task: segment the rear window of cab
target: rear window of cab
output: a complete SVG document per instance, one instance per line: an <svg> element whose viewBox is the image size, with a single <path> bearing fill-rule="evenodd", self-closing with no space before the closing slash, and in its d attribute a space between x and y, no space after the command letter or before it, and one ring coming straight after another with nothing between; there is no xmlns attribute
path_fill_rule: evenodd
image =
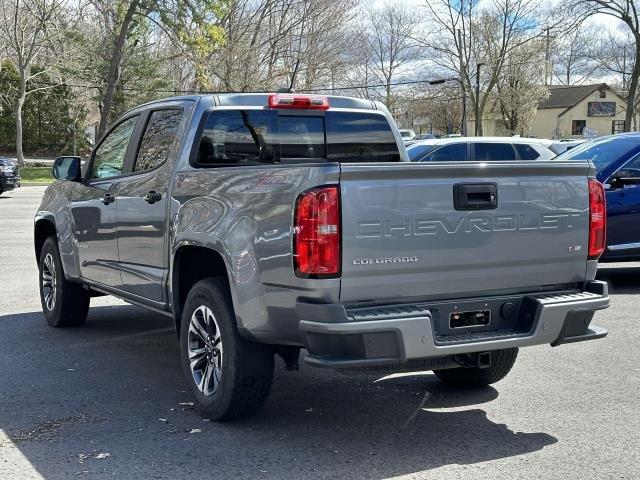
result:
<svg viewBox="0 0 640 480"><path fill-rule="evenodd" d="M385 115L372 112L349 112L329 111L320 113L296 112L272 110L229 110L213 110L207 113L201 133L196 141L197 149L195 156L197 166L206 167L252 165L284 163L353 162L397 162L401 160L395 137Z"/></svg>

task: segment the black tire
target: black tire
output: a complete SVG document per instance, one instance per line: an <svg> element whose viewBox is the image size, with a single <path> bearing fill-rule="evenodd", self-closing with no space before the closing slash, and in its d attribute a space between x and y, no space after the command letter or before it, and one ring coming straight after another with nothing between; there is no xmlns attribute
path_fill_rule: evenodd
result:
<svg viewBox="0 0 640 480"><path fill-rule="evenodd" d="M510 348L491 352L491 366L487 368L466 367L438 370L434 370L435 375L444 383L453 387L466 388L472 388L483 387L497 382L504 378L509 372L514 364L518 354L518 348Z"/></svg>
<svg viewBox="0 0 640 480"><path fill-rule="evenodd" d="M195 405L202 415L213 420L226 421L248 417L261 408L268 397L273 379L274 353L271 347L244 339L238 332L229 290L225 282L215 278L208 278L195 284L189 292L184 307L181 321L180 338L181 361L187 380L196 400ZM197 332L192 323L208 317L204 325L207 331L204 335ZM190 350L193 358L199 359L191 369ZM203 354L194 355L195 351L206 350ZM205 382L206 376L209 367L209 382ZM216 355L216 346L221 347ZM213 382L213 391L209 391ZM210 311L213 317L208 316Z"/></svg>
<svg viewBox="0 0 640 480"><path fill-rule="evenodd" d="M80 284L71 282L65 279L57 243L55 237L48 237L44 243L39 257L39 277L40 297L44 316L49 325L53 327L74 327L82 325L86 320L90 302L90 296L87 290ZM53 284L53 289L46 286L45 277L48 279L53 267L53 275L48 284ZM52 296L46 295L52 291Z"/></svg>

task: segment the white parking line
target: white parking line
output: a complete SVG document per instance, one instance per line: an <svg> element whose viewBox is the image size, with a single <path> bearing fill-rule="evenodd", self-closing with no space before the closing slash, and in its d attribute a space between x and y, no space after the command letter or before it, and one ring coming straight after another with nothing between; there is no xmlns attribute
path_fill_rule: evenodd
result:
<svg viewBox="0 0 640 480"><path fill-rule="evenodd" d="M41 480L45 479L30 462L2 429L0 429L0 479Z"/></svg>

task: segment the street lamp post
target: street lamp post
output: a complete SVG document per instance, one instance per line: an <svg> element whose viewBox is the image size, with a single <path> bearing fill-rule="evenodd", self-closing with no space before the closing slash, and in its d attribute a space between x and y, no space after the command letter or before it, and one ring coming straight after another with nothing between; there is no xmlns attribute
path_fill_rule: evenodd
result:
<svg viewBox="0 0 640 480"><path fill-rule="evenodd" d="M476 68L476 77L475 112L475 137L479 136L479 128L480 124L479 111L479 106L480 100L479 102L480 88L480 75L481 67L485 64L481 63L477 63Z"/></svg>

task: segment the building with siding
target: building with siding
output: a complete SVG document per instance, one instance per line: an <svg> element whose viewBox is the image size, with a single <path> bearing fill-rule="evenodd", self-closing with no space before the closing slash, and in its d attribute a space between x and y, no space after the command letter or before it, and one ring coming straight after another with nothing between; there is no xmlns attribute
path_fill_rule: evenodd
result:
<svg viewBox="0 0 640 480"><path fill-rule="evenodd" d="M624 130L625 107L626 103L624 99L609 88L605 83L592 85L564 86L549 86L549 96L539 104L535 117L530 130L530 135L541 138L575 138L592 137L619 133Z"/></svg>

